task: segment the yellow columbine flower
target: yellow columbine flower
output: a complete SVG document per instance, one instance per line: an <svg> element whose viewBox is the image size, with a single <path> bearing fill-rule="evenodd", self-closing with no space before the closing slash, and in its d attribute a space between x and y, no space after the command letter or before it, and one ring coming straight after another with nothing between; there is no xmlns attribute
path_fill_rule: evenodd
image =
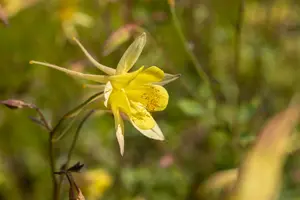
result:
<svg viewBox="0 0 300 200"><path fill-rule="evenodd" d="M124 150L124 125L121 113L125 114L136 129L146 136L153 139L160 140L165 140L162 132L150 113L157 111L161 111L165 109L168 103L169 96L166 89L162 86L178 78L180 75L173 75L164 73L162 70L155 66L144 69L144 67L132 72L128 72L134 65L141 53L146 42L146 35L144 32L134 41L126 51L119 62L116 69L110 68L99 63L92 57L78 40L73 38L80 47L90 61L100 70L108 75L101 75L85 74L67 69L47 63L35 61L29 62L32 64L38 64L50 67L64 72L70 75L98 83L97 85L87 85L105 92L103 95L95 100L99 106L103 105L112 111L115 119L116 136L120 147L120 151L123 156Z"/></svg>

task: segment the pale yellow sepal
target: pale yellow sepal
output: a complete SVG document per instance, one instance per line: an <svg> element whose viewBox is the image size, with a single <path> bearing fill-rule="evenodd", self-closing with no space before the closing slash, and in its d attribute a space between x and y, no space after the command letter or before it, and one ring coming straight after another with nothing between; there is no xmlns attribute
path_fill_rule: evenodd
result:
<svg viewBox="0 0 300 200"><path fill-rule="evenodd" d="M104 103L105 107L108 107L108 101L112 91L113 90L112 85L110 81L109 80L105 86L104 93Z"/></svg>
<svg viewBox="0 0 300 200"><path fill-rule="evenodd" d="M125 52L117 65L116 74L122 74L128 72L133 66L136 62L142 51L146 43L146 33L143 33L133 42Z"/></svg>
<svg viewBox="0 0 300 200"><path fill-rule="evenodd" d="M120 149L120 152L122 156L124 153L124 123L122 118L121 117L120 112L118 108L114 106L112 106L112 111L114 115L115 123L116 135Z"/></svg>
<svg viewBox="0 0 300 200"><path fill-rule="evenodd" d="M124 128L121 127L121 125L118 125L116 131L116 135L120 150L120 153L123 157L124 151L124 146L125 142L124 141Z"/></svg>
<svg viewBox="0 0 300 200"><path fill-rule="evenodd" d="M152 139L159 140L163 140L165 139L163 134L161 130L157 124L156 121L154 127L150 129L146 130L141 129L132 121L131 120L132 125L141 133L145 136Z"/></svg>
<svg viewBox="0 0 300 200"><path fill-rule="evenodd" d="M166 73L165 72L164 77L161 81L153 83L159 85L161 85L162 86L174 81L180 77L182 75L180 74L176 74L174 75Z"/></svg>

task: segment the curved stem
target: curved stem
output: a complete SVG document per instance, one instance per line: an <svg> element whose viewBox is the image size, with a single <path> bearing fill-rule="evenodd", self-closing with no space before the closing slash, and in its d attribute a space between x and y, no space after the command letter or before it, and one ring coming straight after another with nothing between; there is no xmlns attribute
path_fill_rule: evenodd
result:
<svg viewBox="0 0 300 200"><path fill-rule="evenodd" d="M239 83L238 77L241 60L241 48L242 30L244 19L244 4L245 4L244 0L240 0L239 3L237 18L235 28L235 34L234 53L234 63L232 72L234 77L233 78L236 82L236 83L238 87ZM238 153L238 150L240 134L240 133L238 121L238 108L235 114L233 120L232 131L234 136L233 140L234 146L237 150ZM239 92L238 92L234 102L239 109L240 100L239 97Z"/></svg>
<svg viewBox="0 0 300 200"><path fill-rule="evenodd" d="M238 77L240 65L241 51L241 44L242 28L244 20L244 0L240 0L239 4L238 11L237 19L235 27L235 34L234 53L234 59L233 72L235 81L239 82L238 81Z"/></svg>
<svg viewBox="0 0 300 200"><path fill-rule="evenodd" d="M76 144L77 143L80 131L82 128L84 124L87 120L94 112L94 110L88 112L84 117L80 123L77 128L73 139L70 148L68 152L67 159L67 160L64 166L64 170L67 169L74 151ZM60 176L60 179L57 186L57 191L58 195L60 194L60 190L63 179L63 176Z"/></svg>
<svg viewBox="0 0 300 200"><path fill-rule="evenodd" d="M198 61L195 55L192 50L191 50L187 44L187 41L181 28L180 25L179 21L176 14L175 8L175 4L173 3L169 3L171 13L174 26L182 44L183 44L185 50L190 59L193 63L198 74L203 81L212 89L212 88L209 77L203 69L201 65Z"/></svg>
<svg viewBox="0 0 300 200"><path fill-rule="evenodd" d="M162 56L166 59L168 58L168 55L166 53L164 48L162 48L158 41L148 30L138 27L137 29L141 32L146 32L147 35L156 47L162 52ZM197 96L186 80L184 76L180 78L182 85L186 90L189 95L194 98L197 99ZM175 74L178 73L177 70L175 70L170 62L166 62L165 64L170 71Z"/></svg>
<svg viewBox="0 0 300 200"><path fill-rule="evenodd" d="M56 178L54 173L55 171L55 161L53 151L53 145L52 136L50 133L48 142L49 148L48 150L50 163L51 173L52 180L53 194L53 200L59 200L58 186Z"/></svg>
<svg viewBox="0 0 300 200"><path fill-rule="evenodd" d="M66 168L68 168L69 163L73 154L75 148L79 135L80 131L82 128L84 124L87 120L94 112L94 110L92 110L86 114L78 126L77 130L76 130L74 138L73 138L71 146L69 150L67 160L65 164Z"/></svg>

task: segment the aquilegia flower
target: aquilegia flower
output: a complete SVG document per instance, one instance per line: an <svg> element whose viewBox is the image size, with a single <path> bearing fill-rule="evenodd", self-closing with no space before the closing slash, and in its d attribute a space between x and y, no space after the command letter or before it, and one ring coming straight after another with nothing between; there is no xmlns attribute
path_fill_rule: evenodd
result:
<svg viewBox="0 0 300 200"><path fill-rule="evenodd" d="M134 41L126 51L119 62L116 69L110 68L99 63L90 55L78 40L73 38L80 47L90 61L100 70L108 75L103 75L85 74L70 70L54 65L47 63L35 61L30 61L31 64L38 64L50 67L66 73L72 76L98 83L97 85L87 85L98 89L104 92L101 98L97 98L97 104L101 104L112 111L115 119L116 136L120 147L120 151L123 156L124 150L124 126L123 119L120 114L124 114L128 118L134 127L144 135L150 138L158 140L165 140L161 130L150 113L164 110L168 103L169 96L167 90L162 86L178 78L180 75L173 75L164 73L162 70L155 66L147 68L142 67L137 70L132 72L128 72L134 65L141 53L146 42L146 35L144 32Z"/></svg>

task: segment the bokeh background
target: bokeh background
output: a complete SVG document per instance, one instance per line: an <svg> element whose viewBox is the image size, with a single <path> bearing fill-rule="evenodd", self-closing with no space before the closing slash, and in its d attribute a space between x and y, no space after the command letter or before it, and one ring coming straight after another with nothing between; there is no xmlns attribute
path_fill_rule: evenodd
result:
<svg viewBox="0 0 300 200"><path fill-rule="evenodd" d="M170 96L170 103L165 111L153 114L167 139L163 142L151 140L138 133L127 121L125 125L125 155L121 157L115 136L114 121L111 114L100 112L92 116L83 126L71 161L71 165L79 161L86 165L81 173L75 175L87 199L149 200L156 199L168 200L219 199L227 191L223 189L236 180L236 170L244 159L246 154L253 146L258 132L270 117L287 107L293 95L299 91L300 75L300 1L292 0L232 0L228 1L216 0L180 0L173 2L181 30L187 39L183 41L174 24L170 10L173 1L156 0L0 0L0 16L10 25L0 24L0 99L17 99L36 104L45 114L48 120L54 124L67 112L89 97L95 90L84 88L81 82L60 72L41 66L29 65L30 60L44 61L82 72L98 73L71 39L75 35L89 51L100 63L114 68L127 47L140 32L147 31L147 44L135 67L156 65L168 73L181 74L181 78L166 86ZM13 110L1 106L0 114L0 199L29 199L33 200L50 199L52 190L47 144L48 138L47 132L30 120L28 116L36 116L35 112L29 109ZM278 198L288 200L300 199L300 154L295 146L291 152L284 163L281 189ZM71 129L65 138L55 143L56 170L64 163L76 129ZM196 58L203 69L209 75L212 88L208 87L198 74L193 60L188 52L194 52ZM67 199L68 185L66 181L61 197ZM210 182L211 177L217 173L222 174Z"/></svg>

